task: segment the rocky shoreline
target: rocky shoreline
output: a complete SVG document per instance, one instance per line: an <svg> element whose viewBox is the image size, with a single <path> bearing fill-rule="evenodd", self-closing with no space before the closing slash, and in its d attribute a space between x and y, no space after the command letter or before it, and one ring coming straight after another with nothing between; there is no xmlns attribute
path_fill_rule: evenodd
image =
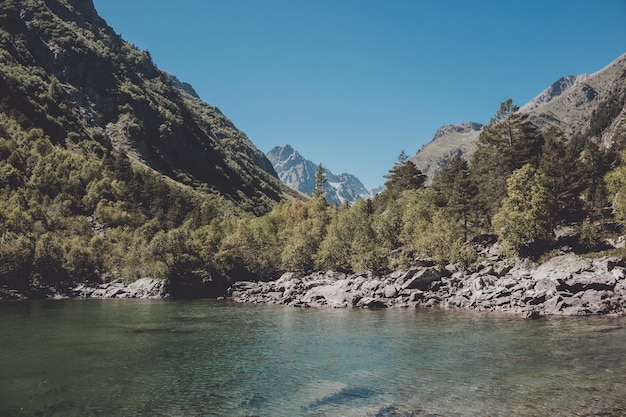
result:
<svg viewBox="0 0 626 417"><path fill-rule="evenodd" d="M462 271L452 266L440 268L428 263L382 276L370 274L348 274L333 272L308 274L286 273L276 281L262 282L237 282L228 290L228 296L237 302L280 304L299 307L364 308L386 308L390 307L462 309L513 313L529 318L551 315L579 316L590 315L622 315L626 309L626 262L619 258L605 257L594 259L586 258L570 253L554 257L539 265L524 261L508 261L486 262L470 271Z"/></svg>
<svg viewBox="0 0 626 417"><path fill-rule="evenodd" d="M116 279L112 281L100 283L85 283L75 286L61 289L49 287L33 288L26 291L20 291L13 289L0 288L0 300L46 299L85 298L157 298L168 298L170 297L166 287L166 281L157 279L147 278L142 278L129 283L121 279Z"/></svg>
<svg viewBox="0 0 626 417"><path fill-rule="evenodd" d="M157 279L147 278L141 278L133 282L127 283L120 279L92 286L85 284L81 284L71 289L69 296L75 298L169 298L169 294L166 291L166 281Z"/></svg>
<svg viewBox="0 0 626 417"><path fill-rule="evenodd" d="M289 272L274 281L236 281L224 295L238 303L277 304L299 307L358 308L434 308L451 309L456 308L483 311L511 313L530 318L552 315L576 316L595 315L623 315L626 311L626 261L616 257L585 258L572 253L554 257L539 265L526 261L487 261L470 270L460 270L451 264L442 269L426 261L408 269L384 275L366 274L350 274L335 272L304 274ZM80 284L65 291L47 290L43 298L170 298L166 280L142 278L129 284L120 279L98 284ZM15 291L5 291L0 294L0 299L18 299L29 298Z"/></svg>

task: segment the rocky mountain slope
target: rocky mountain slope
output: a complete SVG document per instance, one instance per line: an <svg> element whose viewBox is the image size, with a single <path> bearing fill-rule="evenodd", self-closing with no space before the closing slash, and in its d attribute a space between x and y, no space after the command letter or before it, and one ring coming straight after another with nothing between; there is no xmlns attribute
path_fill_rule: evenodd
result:
<svg viewBox="0 0 626 417"><path fill-rule="evenodd" d="M551 127L559 128L569 138L580 143L589 140L601 141L605 146L622 146L626 140L626 53L596 73L562 77L529 102L520 107L520 112L529 114L531 121L544 131ZM421 148L411 159L421 171L431 179L446 160L455 155L462 155L471 160L482 125L472 122L445 126L439 129L432 140Z"/></svg>
<svg viewBox="0 0 626 417"><path fill-rule="evenodd" d="M448 159L456 155L470 159L475 150L477 140L483 125L473 122L468 123L448 125L442 127L437 130L433 139L419 150L415 156L411 158L421 172L427 175L429 183L435 175Z"/></svg>
<svg viewBox="0 0 626 417"><path fill-rule="evenodd" d="M527 105L523 106L520 111L528 113L532 121L543 130L553 126L557 127L569 137L575 140L596 140L602 142L605 146L622 145L626 134L626 53L602 69L592 74L568 78L574 81L570 83L562 83L569 88L560 89L554 85L540 94ZM553 96L543 103L537 104L551 91Z"/></svg>
<svg viewBox="0 0 626 417"><path fill-rule="evenodd" d="M233 123L216 108L203 102L190 86L155 67L148 51L141 51L121 38L99 17L91 0L30 0L26 1L4 1L0 7L0 110L27 128L38 127L56 144L67 143L67 147L76 147L105 150L116 149L149 168L178 182L223 196L248 210L259 212L267 211L272 201L277 201L289 190L281 184L268 160Z"/></svg>
<svg viewBox="0 0 626 417"><path fill-rule="evenodd" d="M307 195L311 195L315 186L315 174L317 170L317 164L304 158L300 153L296 151L289 145L275 147L266 154L267 157L272 164L279 177L286 185ZM346 173L336 175L327 169L323 169L327 182L324 187L326 194L326 198L329 203L339 205L346 200L352 203L362 198L372 198L375 191L367 190L360 180L353 175Z"/></svg>

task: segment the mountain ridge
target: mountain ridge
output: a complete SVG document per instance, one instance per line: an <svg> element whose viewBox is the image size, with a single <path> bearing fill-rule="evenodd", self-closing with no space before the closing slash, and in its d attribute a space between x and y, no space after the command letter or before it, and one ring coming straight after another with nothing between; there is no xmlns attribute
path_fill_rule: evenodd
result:
<svg viewBox="0 0 626 417"><path fill-rule="evenodd" d="M293 193L281 183L270 162L235 125L215 107L203 102L192 87L156 67L148 51L141 51L121 38L98 14L92 0L35 0L27 2L4 2L0 9L3 31L0 40L2 63L0 67L0 109L20 121L21 125L41 127L54 143L72 142L93 141L105 149L117 149L141 164L180 183L219 194L259 214L268 210L273 203Z"/></svg>
<svg viewBox="0 0 626 417"><path fill-rule="evenodd" d="M626 141L626 60L625 53L601 69L591 74L573 75L562 77L541 92L531 100L520 107L519 111L528 114L531 121L543 131L555 127L563 131L568 138L579 141L594 140L602 142L605 147L613 146L616 139L622 144ZM468 129L467 126L483 126L475 122L446 125L438 129L432 140L422 146L411 159L421 171L427 175L429 182L450 157L458 155L470 160L476 147L480 129ZM463 131L465 135L459 135L459 129Z"/></svg>
<svg viewBox="0 0 626 417"><path fill-rule="evenodd" d="M266 153L267 158L271 162L279 177L286 185L303 193L311 196L315 187L315 176L318 165L304 157L290 145L289 144L282 146L276 146ZM362 198L373 198L377 190L367 190L358 178L351 174L347 173L335 174L324 167L324 174L327 181L324 185L325 197L329 203L339 205L346 201L353 203Z"/></svg>

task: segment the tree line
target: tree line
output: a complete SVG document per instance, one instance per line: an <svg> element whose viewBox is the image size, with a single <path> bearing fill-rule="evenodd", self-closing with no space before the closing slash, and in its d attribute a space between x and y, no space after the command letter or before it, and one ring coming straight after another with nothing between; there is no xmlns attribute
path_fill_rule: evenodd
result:
<svg viewBox="0 0 626 417"><path fill-rule="evenodd" d="M481 261L480 242L499 240L506 255L537 258L565 245L579 252L602 250L606 237L619 235L626 224L626 160L618 147L608 150L589 140L581 146L554 129L542 133L508 99L480 134L477 151L471 161L455 155L445 165L427 187L425 177L403 151L388 173L384 190L373 199L330 206L319 191L311 200L282 200L261 216L254 215L220 195L189 187L158 175L133 161L122 153L99 146L88 137L55 144L39 129L26 129L9 116L0 114L0 286L25 292L68 287L76 283L121 278L129 280L147 276L166 279L179 295L219 295L235 279L274 279L287 270L303 273L325 270L384 273L427 259L443 265L453 263L468 268ZM322 190L323 174L316 175L317 189Z"/></svg>

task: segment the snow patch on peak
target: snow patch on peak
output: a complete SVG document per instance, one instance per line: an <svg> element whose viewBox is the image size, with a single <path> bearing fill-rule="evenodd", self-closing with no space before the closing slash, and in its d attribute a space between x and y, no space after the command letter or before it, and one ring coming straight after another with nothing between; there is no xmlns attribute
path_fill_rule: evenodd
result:
<svg viewBox="0 0 626 417"><path fill-rule="evenodd" d="M311 161L306 159L289 145L278 146L269 151L266 155L272 164L280 179L287 185L306 194L311 195L315 186L315 174L317 170L317 164ZM336 175L327 169L324 169L324 174L327 180L324 188L327 201L332 204L340 205L345 201L354 202L360 199L367 198L373 198L376 193L381 190L367 190L360 180L353 175L346 173Z"/></svg>

